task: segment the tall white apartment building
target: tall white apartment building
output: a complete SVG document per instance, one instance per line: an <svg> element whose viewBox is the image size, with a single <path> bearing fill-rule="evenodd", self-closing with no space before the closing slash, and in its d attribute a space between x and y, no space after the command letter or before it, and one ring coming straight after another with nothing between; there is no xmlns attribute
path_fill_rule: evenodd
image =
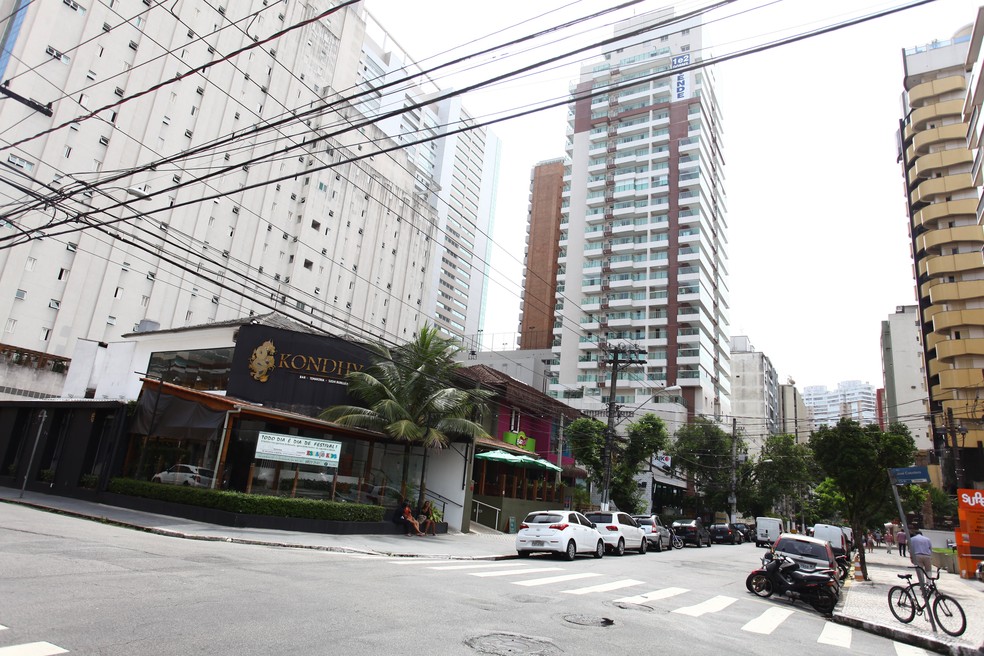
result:
<svg viewBox="0 0 984 656"><path fill-rule="evenodd" d="M922 334L917 305L898 306L895 313L882 322L881 340L886 412L889 423L901 422L907 426L915 441L918 450L933 450L932 425L927 419L929 415L929 404L923 355Z"/></svg>
<svg viewBox="0 0 984 656"><path fill-rule="evenodd" d="M424 307L437 326L449 334L460 337L477 334L483 325L485 292L488 283L492 225L501 145L497 137L483 128L457 133L460 128L476 124L457 96L451 96L428 78L418 80L415 86L398 85L395 93L371 92L371 87L395 81L419 72L419 68L374 19L367 14L367 36L364 42L359 70L360 88L371 94L361 106L367 115L384 117L378 123L379 128L399 144L405 144L408 157L415 170L416 191L435 209L438 225L438 246L425 290ZM386 116L398 110L406 110L395 116ZM420 139L430 139L426 143L416 144Z"/></svg>
<svg viewBox="0 0 984 656"><path fill-rule="evenodd" d="M854 380L838 383L837 388L832 391L825 386L808 386L804 388L803 401L812 413L814 427L835 426L842 417L854 420L863 425L877 423L877 391L873 385Z"/></svg>
<svg viewBox="0 0 984 656"><path fill-rule="evenodd" d="M730 391L726 233L721 118L710 70L697 67L702 58L701 23L699 17L667 25L673 10L640 15L616 25L616 34L626 37L618 48L583 66L570 109L567 154L570 161L565 181L557 298L557 322L554 327L555 349L559 354L559 372L551 387L551 392L589 410L613 397L618 403L643 407L667 387L683 398L690 413L718 416L728 413ZM611 389L608 351L621 347L642 349L633 366L619 369L616 389Z"/></svg>
<svg viewBox="0 0 984 656"><path fill-rule="evenodd" d="M0 74L13 93L51 107L52 116L8 97L0 105L0 132L6 145L0 147L0 189L6 198L0 230L0 346L71 358L76 340L111 341L142 326L174 328L278 310L297 320L335 333L403 341L434 318L446 268L485 244L472 234L452 256L448 241L460 223L477 234L476 219L459 219L453 204L467 205L478 216L490 193L479 186L488 182L482 137L460 135L454 145L425 144L416 151L378 152L401 144L356 109L362 102L362 66L373 47L366 39L367 18L359 5L326 14L336 3L326 0L149 3L135 0L52 2L2 1L0 13L11 16L3 34ZM482 285L462 285L445 305L448 326L467 329ZM435 167L421 166L421 150L435 152ZM420 188L454 190L441 201ZM452 121L441 104L432 121ZM296 25L302 26L270 42L269 36Z"/></svg>

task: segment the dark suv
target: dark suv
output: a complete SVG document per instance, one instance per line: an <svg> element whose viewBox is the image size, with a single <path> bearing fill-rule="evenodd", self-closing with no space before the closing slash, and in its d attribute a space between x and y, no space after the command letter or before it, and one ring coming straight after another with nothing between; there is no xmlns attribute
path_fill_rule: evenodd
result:
<svg viewBox="0 0 984 656"><path fill-rule="evenodd" d="M682 539L685 544L693 544L699 548L705 545L709 547L712 543L710 534L703 524L701 519L697 518L693 519L683 519L677 520L672 523L672 529L676 535Z"/></svg>
<svg viewBox="0 0 984 656"><path fill-rule="evenodd" d="M728 543L733 545L742 544L744 540L742 533L735 524L720 523L711 525L709 530L713 543Z"/></svg>

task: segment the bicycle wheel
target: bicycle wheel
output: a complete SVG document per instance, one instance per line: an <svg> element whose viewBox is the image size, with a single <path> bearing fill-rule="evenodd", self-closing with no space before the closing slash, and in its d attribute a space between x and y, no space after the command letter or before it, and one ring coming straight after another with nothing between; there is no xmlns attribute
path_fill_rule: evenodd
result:
<svg viewBox="0 0 984 656"><path fill-rule="evenodd" d="M966 618L963 610L957 601L951 597L939 593L934 600L932 607L932 611L936 620L937 625L946 633L951 636L959 636L963 634L966 628Z"/></svg>
<svg viewBox="0 0 984 656"><path fill-rule="evenodd" d="M889 606L892 613L896 619L903 623L908 623L912 621L915 615L916 601L910 589L906 587L894 586L889 590L888 597Z"/></svg>

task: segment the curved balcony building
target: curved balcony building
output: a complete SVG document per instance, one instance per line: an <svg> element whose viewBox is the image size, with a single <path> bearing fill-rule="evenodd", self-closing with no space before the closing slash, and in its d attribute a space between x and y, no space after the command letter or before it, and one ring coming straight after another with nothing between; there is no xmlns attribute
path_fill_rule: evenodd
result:
<svg viewBox="0 0 984 656"><path fill-rule="evenodd" d="M968 125L965 119L965 103L971 83L967 68L972 29L970 25L958 31L952 39L906 50L903 104L905 112L899 127L899 156L906 186L919 315L929 402L928 414L933 418L936 454L946 451L944 437L958 426L966 430L965 445L973 445L984 439L981 406L984 380L984 228L978 216L979 188L974 175L974 153L968 146Z"/></svg>

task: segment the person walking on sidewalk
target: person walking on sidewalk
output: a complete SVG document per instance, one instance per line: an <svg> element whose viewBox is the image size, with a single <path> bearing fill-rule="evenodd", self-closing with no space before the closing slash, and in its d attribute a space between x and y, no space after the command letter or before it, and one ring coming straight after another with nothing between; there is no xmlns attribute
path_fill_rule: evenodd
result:
<svg viewBox="0 0 984 656"><path fill-rule="evenodd" d="M897 536L896 543L898 547L898 551L900 556L906 556L907 544L907 539L905 531L900 531Z"/></svg>
<svg viewBox="0 0 984 656"><path fill-rule="evenodd" d="M912 535L909 546L909 556L912 563L922 569L916 569L921 585L925 584L923 569L927 573L932 573L932 544L929 538L921 534L920 530L914 527L910 531Z"/></svg>

